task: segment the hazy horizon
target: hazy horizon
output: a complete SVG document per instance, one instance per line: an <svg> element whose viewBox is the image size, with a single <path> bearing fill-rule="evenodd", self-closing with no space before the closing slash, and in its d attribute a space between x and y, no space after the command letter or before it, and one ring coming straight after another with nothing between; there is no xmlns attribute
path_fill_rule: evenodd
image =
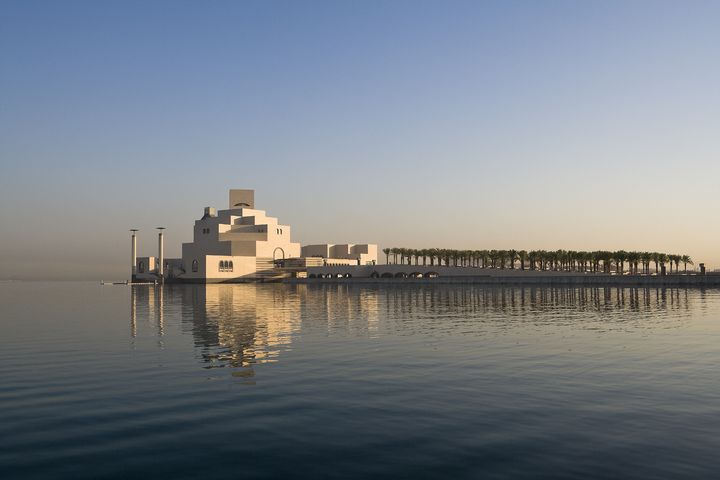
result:
<svg viewBox="0 0 720 480"><path fill-rule="evenodd" d="M720 204L717 192L720 114L718 3L712 2L271 2L62 2L6 1L1 4L0 53L0 279L119 279L129 277L129 228L140 228L139 255L156 255L156 226L166 226L166 257L180 256L180 244L191 240L193 223L207 206L226 208L228 188L253 188L257 206L293 227L293 240L302 243L376 243L383 247L494 249L634 250L686 254L711 269L720 267L720 226L713 220Z"/></svg>

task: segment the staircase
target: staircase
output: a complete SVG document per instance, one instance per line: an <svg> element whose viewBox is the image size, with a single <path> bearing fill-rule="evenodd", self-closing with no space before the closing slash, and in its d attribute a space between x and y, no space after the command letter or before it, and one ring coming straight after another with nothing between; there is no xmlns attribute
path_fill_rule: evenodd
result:
<svg viewBox="0 0 720 480"><path fill-rule="evenodd" d="M256 271L255 276L258 281L263 282L269 282L280 281L281 279L289 277L289 273L279 268L275 268L274 262L272 258L256 258Z"/></svg>

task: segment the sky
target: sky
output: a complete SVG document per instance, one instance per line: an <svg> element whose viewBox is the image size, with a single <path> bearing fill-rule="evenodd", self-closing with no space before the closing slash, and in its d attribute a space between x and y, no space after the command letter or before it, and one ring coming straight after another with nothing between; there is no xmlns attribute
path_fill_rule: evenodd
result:
<svg viewBox="0 0 720 480"><path fill-rule="evenodd" d="M489 249L639 250L686 254L714 269L720 267L720 134L720 28L720 3L695 1L316 1L106 1L0 1L0 279L125 279L129 274L129 228L139 228L140 255L156 255L156 226L166 226L166 256L179 256L205 206L226 207L228 188L255 188L257 206L293 227L293 240L303 243L377 243L382 247Z"/></svg>

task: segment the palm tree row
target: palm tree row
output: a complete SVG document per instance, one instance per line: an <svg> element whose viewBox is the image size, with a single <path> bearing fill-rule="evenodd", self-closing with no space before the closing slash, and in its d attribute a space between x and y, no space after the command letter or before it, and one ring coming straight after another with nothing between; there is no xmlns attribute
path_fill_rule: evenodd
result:
<svg viewBox="0 0 720 480"><path fill-rule="evenodd" d="M652 263L656 274L667 264L671 274L675 265L675 273L679 272L681 262L686 273L688 264L695 265L689 255L668 254L659 252L617 251L577 251L559 250L555 251L535 250L459 250L434 248L428 249L386 248L382 251L386 256L386 263L416 265L444 266L515 269L518 265L520 269L583 272L625 273L626 269L631 274L650 274Z"/></svg>

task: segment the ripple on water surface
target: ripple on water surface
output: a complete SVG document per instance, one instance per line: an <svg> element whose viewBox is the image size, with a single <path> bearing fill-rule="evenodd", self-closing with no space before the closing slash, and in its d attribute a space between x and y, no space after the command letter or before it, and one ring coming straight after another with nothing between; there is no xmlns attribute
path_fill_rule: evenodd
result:
<svg viewBox="0 0 720 480"><path fill-rule="evenodd" d="M318 285L242 285L103 287L88 283L15 283L0 283L0 379L0 477L5 478L269 478L290 477L631 478L714 478L720 467L720 389L718 385L720 297L718 290L601 288L493 288L457 285L374 287Z"/></svg>

